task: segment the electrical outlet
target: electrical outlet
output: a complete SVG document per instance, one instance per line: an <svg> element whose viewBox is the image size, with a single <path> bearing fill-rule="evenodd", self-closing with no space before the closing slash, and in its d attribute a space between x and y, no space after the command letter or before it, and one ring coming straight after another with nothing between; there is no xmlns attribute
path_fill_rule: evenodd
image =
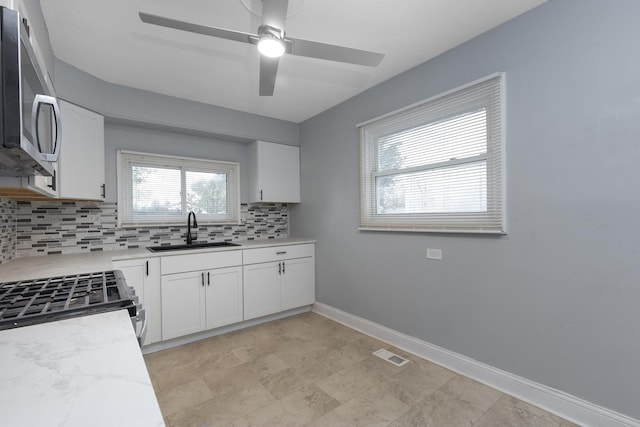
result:
<svg viewBox="0 0 640 427"><path fill-rule="evenodd" d="M442 251L441 249L437 249L427 248L426 255L427 258L430 259L438 260L442 260Z"/></svg>

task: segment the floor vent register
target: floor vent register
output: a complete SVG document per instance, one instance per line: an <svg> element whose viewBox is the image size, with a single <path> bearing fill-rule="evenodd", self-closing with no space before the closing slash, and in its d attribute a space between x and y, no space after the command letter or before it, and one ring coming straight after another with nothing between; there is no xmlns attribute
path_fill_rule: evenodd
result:
<svg viewBox="0 0 640 427"><path fill-rule="evenodd" d="M394 365L399 367L403 366L410 361L389 351L385 349L380 349L372 353L376 356Z"/></svg>

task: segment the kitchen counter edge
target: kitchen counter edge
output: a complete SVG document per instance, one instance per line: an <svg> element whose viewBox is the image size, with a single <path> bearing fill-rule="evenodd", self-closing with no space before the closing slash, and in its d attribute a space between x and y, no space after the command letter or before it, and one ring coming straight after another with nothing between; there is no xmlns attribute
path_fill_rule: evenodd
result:
<svg viewBox="0 0 640 427"><path fill-rule="evenodd" d="M249 241L237 241L241 246L218 247L154 253L144 248L139 248L72 254L61 254L14 258L8 262L0 265L0 282L42 278L109 270L113 269L113 261L117 261L201 253L230 251L303 244L312 244L316 242L312 239L296 238Z"/></svg>

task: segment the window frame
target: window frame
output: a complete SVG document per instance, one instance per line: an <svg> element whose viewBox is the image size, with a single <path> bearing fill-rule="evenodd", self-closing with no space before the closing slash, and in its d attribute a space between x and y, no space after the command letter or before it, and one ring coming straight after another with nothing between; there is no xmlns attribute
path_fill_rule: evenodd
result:
<svg viewBox="0 0 640 427"><path fill-rule="evenodd" d="M206 214L198 214L198 224L225 225L240 223L241 208L240 195L240 165L236 162L202 159L153 153L124 150L117 150L116 157L117 181L117 200L118 206L117 227L149 227L171 225L182 225L186 220L188 214L187 205L186 176L187 172L223 173L227 176L226 197L230 199L227 203L230 212L226 215ZM181 214L162 218L141 219L135 216L132 210L133 202L133 189L131 168L135 166L154 167L180 170L180 200Z"/></svg>
<svg viewBox="0 0 640 427"><path fill-rule="evenodd" d="M359 124L360 138L360 221L358 229L362 231L384 231L506 234L506 186L505 147L506 125L505 114L506 94L505 73L499 72ZM418 172L439 170L484 161L486 166L486 212L378 213L378 189L375 181L380 177L406 175ZM485 153L468 157L424 164L406 168L378 170L378 152L383 137L403 132L401 128L395 129L407 115L414 114L423 121L405 130L427 126L485 108L487 128L487 149ZM391 133L378 134L382 128L391 129ZM488 91L486 98L483 91Z"/></svg>

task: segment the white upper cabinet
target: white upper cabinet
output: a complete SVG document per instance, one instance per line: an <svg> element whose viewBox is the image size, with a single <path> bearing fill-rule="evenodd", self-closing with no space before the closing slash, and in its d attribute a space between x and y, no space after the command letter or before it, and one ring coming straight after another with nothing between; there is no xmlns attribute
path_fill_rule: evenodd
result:
<svg viewBox="0 0 640 427"><path fill-rule="evenodd" d="M60 198L97 200L104 200L105 166L104 117L93 112L64 101L60 101L60 105L62 121L62 143L58 165L58 185Z"/></svg>
<svg viewBox="0 0 640 427"><path fill-rule="evenodd" d="M249 169L250 179L249 202L254 203L260 202L271 203L300 203L300 170L299 147L260 141L254 141L249 148Z"/></svg>

